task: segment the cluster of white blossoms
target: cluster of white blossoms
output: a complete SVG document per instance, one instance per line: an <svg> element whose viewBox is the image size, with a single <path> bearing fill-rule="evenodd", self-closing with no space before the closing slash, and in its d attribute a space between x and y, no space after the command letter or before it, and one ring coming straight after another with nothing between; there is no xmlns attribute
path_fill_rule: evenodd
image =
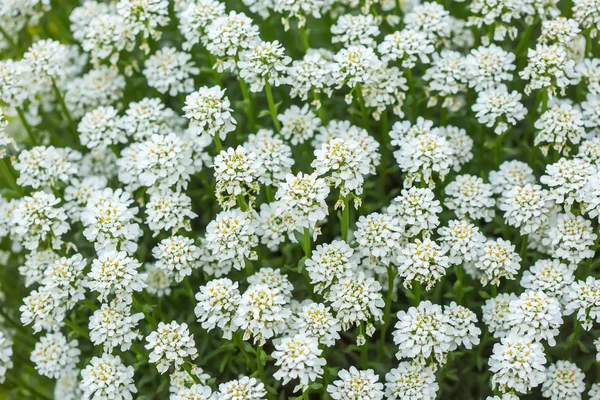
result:
<svg viewBox="0 0 600 400"><path fill-rule="evenodd" d="M401 400L543 398L553 400L600 399L600 115L600 0L458 0L453 2L421 0L243 0L235 3L216 0L0 0L0 398L83 400L169 399L174 400L274 400L278 399Z"/></svg>

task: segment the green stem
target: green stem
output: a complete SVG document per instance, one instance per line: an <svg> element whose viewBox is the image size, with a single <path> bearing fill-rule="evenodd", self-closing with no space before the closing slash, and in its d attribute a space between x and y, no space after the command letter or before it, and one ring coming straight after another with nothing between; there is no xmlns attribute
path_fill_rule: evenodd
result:
<svg viewBox="0 0 600 400"><path fill-rule="evenodd" d="M248 105L247 114L249 126L251 131L254 132L256 131L256 127L255 116L256 115L253 97L250 92L247 83L242 78L238 78L243 97L247 104Z"/></svg>
<svg viewBox="0 0 600 400"><path fill-rule="evenodd" d="M19 52L18 48L15 42L5 30L4 28L0 26L0 32L7 42L12 49L17 53Z"/></svg>
<svg viewBox="0 0 600 400"><path fill-rule="evenodd" d="M66 326L67 326L79 334L87 339L91 338L90 337L87 331L83 328L78 325L74 320L70 320L65 318L64 322Z"/></svg>
<svg viewBox="0 0 600 400"><path fill-rule="evenodd" d="M380 200L385 202L386 198L386 178L390 144L389 129L388 113L387 109L382 112L381 118L381 142L380 151L382 155L381 162L379 168L380 180L379 178L380 190Z"/></svg>
<svg viewBox="0 0 600 400"><path fill-rule="evenodd" d="M76 143L79 144L79 139L77 129L72 118L65 101L60 90L56 84L55 80L52 78L51 80L53 89L56 95L62 110L66 118L73 133Z"/></svg>
<svg viewBox="0 0 600 400"><path fill-rule="evenodd" d="M311 257L311 238L310 229L308 228L304 228L303 235L303 244L304 254L307 259Z"/></svg>
<svg viewBox="0 0 600 400"><path fill-rule="evenodd" d="M239 195L236 197L238 205L241 210L242 211L246 212L249 208L249 206L245 199L243 195Z"/></svg>
<svg viewBox="0 0 600 400"><path fill-rule="evenodd" d="M412 288L413 293L414 297L413 299L415 307L416 306L418 306L420 302L421 298L421 283L417 281L413 281Z"/></svg>
<svg viewBox="0 0 600 400"><path fill-rule="evenodd" d="M193 379L194 383L199 384L201 383L201 381L198 376L197 376L192 372L192 368L193 364L191 362L187 361L182 365L184 369L192 379Z"/></svg>
<svg viewBox="0 0 600 400"><path fill-rule="evenodd" d="M271 116L275 127L278 132L282 131L281 130L281 125L277 117L277 112L273 97L272 90L271 86L267 79L265 79L265 91L266 95Z"/></svg>
<svg viewBox="0 0 600 400"><path fill-rule="evenodd" d="M299 34L300 32L301 40L303 45L304 51L306 51L311 48L310 47L310 38L308 30L307 31L306 26L303 26L298 28Z"/></svg>
<svg viewBox="0 0 600 400"><path fill-rule="evenodd" d="M358 104L361 111L363 128L367 129L368 121L368 116L364 100L362 93L362 83L357 83L354 89L355 98Z"/></svg>
<svg viewBox="0 0 600 400"><path fill-rule="evenodd" d="M27 121L23 110L19 107L15 107L15 108L20 119L27 133L29 138L32 145L33 146L37 146L39 142L37 140L33 132L31 127Z"/></svg>
<svg viewBox="0 0 600 400"><path fill-rule="evenodd" d="M528 239L528 235L527 234L523 236L522 237L522 238L520 250L519 254L522 260L522 261L526 259L525 258L527 250Z"/></svg>
<svg viewBox="0 0 600 400"><path fill-rule="evenodd" d="M542 90L541 95L541 114L545 113L547 109L548 99L549 99L548 92L547 90Z"/></svg>
<svg viewBox="0 0 600 400"><path fill-rule="evenodd" d="M386 294L384 314L383 324L381 332L379 347L380 352L380 356L383 356L383 351L385 346L386 340L386 334L390 324L392 304L395 284L395 278L397 274L396 268L389 263L387 267L388 277L388 289Z"/></svg>
<svg viewBox="0 0 600 400"><path fill-rule="evenodd" d="M344 206L342 212L341 228L341 232L342 240L348 242L348 235L350 215L348 196L344 196L343 198L343 202Z"/></svg>
<svg viewBox="0 0 600 400"><path fill-rule="evenodd" d="M368 367L368 342L366 339L366 334L365 323L361 322L359 326L359 335L362 335L364 339L364 345L363 343L360 347L360 351L361 363L363 369L367 369Z"/></svg>
<svg viewBox="0 0 600 400"><path fill-rule="evenodd" d="M244 259L244 264L246 269L248 273L248 275L253 275L255 272L254 268L250 260L248 260L245 256Z"/></svg>
<svg viewBox="0 0 600 400"><path fill-rule="evenodd" d="M213 138L217 152L218 153L220 153L223 149L223 148L219 134L217 134L219 133L215 134Z"/></svg>
<svg viewBox="0 0 600 400"><path fill-rule="evenodd" d="M4 158L0 158L0 167L2 171L2 176L4 176L8 182L9 185L18 193L22 194L23 192L21 187L17 184L17 180L16 173L12 167L8 164Z"/></svg>
<svg viewBox="0 0 600 400"><path fill-rule="evenodd" d="M321 103L320 93L314 89L312 91L314 101L318 103L317 112L317 114L319 117L323 126L326 126L328 123L324 108L322 102Z"/></svg>
<svg viewBox="0 0 600 400"><path fill-rule="evenodd" d="M189 276L184 279L184 284L187 292L190 297L190 298L194 299L195 297L193 289L190 282L190 278Z"/></svg>
<svg viewBox="0 0 600 400"><path fill-rule="evenodd" d="M457 265L455 268L455 273L459 288L458 289L458 293L456 293L457 303L461 303L463 295L463 290L464 286L463 284L464 274L461 266Z"/></svg>
<svg viewBox="0 0 600 400"><path fill-rule="evenodd" d="M268 203L270 203L274 200L273 199L272 189L270 185L265 185L265 191Z"/></svg>

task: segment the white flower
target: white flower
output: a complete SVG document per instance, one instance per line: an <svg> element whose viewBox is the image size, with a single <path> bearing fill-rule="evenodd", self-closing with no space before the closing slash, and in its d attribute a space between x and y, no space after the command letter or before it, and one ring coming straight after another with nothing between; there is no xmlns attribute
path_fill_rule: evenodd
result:
<svg viewBox="0 0 600 400"><path fill-rule="evenodd" d="M542 396L554 400L576 400L581 399L586 387L584 382L585 376L581 369L575 364L571 362L563 360L559 360L549 366L546 373L546 378L542 386Z"/></svg>
<svg viewBox="0 0 600 400"><path fill-rule="evenodd" d="M370 160L367 153L357 142L348 140L341 138L336 138L330 140L322 145L321 148L314 152L315 160L311 163L311 167L315 169L315 173L319 175L326 175L326 179L332 183L336 188L339 187L341 196L347 196L351 193L358 195L362 194L362 188L365 176L370 173Z"/></svg>
<svg viewBox="0 0 600 400"><path fill-rule="evenodd" d="M403 76L399 68L393 66L391 67L383 67L375 72L371 80L364 85L361 89L365 107L373 109L371 114L375 120L380 120L383 113L387 110L388 106L391 106L393 114L403 118L404 114L402 107L406 98L406 91L408 90L407 81Z"/></svg>
<svg viewBox="0 0 600 400"><path fill-rule="evenodd" d="M378 261L384 264L388 264L393 261L402 238L402 226L400 220L392 215L386 214L372 213L365 216L360 216L356 224L355 238L358 244L358 248L361 254L369 258L371 263Z"/></svg>
<svg viewBox="0 0 600 400"><path fill-rule="evenodd" d="M432 400L436 399L439 386L436 381L435 370L433 366L425 366L418 362L410 361L399 362L398 367L391 370L385 375L386 383L386 390L385 395L390 399L409 399Z"/></svg>
<svg viewBox="0 0 600 400"><path fill-rule="evenodd" d="M295 226L287 210L278 200L270 203L262 203L260 208L259 223L257 233L261 238L261 243L265 245L272 251L278 251L279 245L286 241L286 238L294 239L292 236L294 231L289 229Z"/></svg>
<svg viewBox="0 0 600 400"><path fill-rule="evenodd" d="M275 269L266 267L262 267L256 272L248 277L247 281L249 285L258 285L260 284L265 285L274 290L277 290L285 299L288 304L292 298L292 292L294 288L287 275L281 273L281 269Z"/></svg>
<svg viewBox="0 0 600 400"><path fill-rule="evenodd" d="M7 371L13 367L12 354L13 356L13 343L11 339L7 335L4 331L0 331L0 383L4 383Z"/></svg>
<svg viewBox="0 0 600 400"><path fill-rule="evenodd" d="M179 391L175 393L170 396L170 400L185 400L189 399L200 400L209 400L213 399L212 390L209 386L194 383L189 387L182 387Z"/></svg>
<svg viewBox="0 0 600 400"><path fill-rule="evenodd" d="M332 71L332 75L338 88L341 88L346 85L351 89L358 85L366 83L371 79L375 70L382 68L382 63L377 56L372 48L361 45L352 45L342 49L334 55L335 66Z"/></svg>
<svg viewBox="0 0 600 400"><path fill-rule="evenodd" d="M294 392L301 390L306 390L310 384L320 378L323 372L323 368L326 364L326 360L320 357L322 351L318 346L318 342L316 338L299 334L292 337L286 337L281 340L280 343L275 345L275 351L271 354L275 361L275 366L280 367L273 376L277 380L281 380L283 385L287 384L291 379L299 379L299 384L294 388Z"/></svg>
<svg viewBox="0 0 600 400"><path fill-rule="evenodd" d="M330 95L332 91L331 87L334 85L332 74L333 66L332 60L334 55L329 50L323 49L308 49L306 53L302 59L292 61L292 65L287 68L287 83L290 87L290 98L299 97L304 101L308 100L308 95L312 92L314 96L323 93ZM316 101L316 107L320 109L321 103Z"/></svg>
<svg viewBox="0 0 600 400"><path fill-rule="evenodd" d="M30 250L36 250L37 248L46 244L54 249L59 249L62 243L61 236L71 228L67 222L67 216L63 208L59 206L60 200L50 193L39 191L24 197L18 202L17 206L12 215L13 232L22 240L24 247Z"/></svg>
<svg viewBox="0 0 600 400"><path fill-rule="evenodd" d="M194 243L193 239L179 235L175 235L165 239L158 243L152 250L152 254L156 261L155 267L157 268L169 271L173 274L176 282L180 282L187 276L192 275L192 270L198 267L198 259L200 256L200 249Z"/></svg>
<svg viewBox="0 0 600 400"><path fill-rule="evenodd" d="M80 221L82 212L84 211L90 199L98 192L106 188L108 183L106 177L94 175L96 176L88 176L81 180L74 180L71 185L65 188L63 199L65 200L65 208L68 215L73 222Z"/></svg>
<svg viewBox="0 0 600 400"><path fill-rule="evenodd" d="M443 135L424 133L417 136L411 136L407 135L396 142L399 145L400 149L394 152L394 156L401 170L407 174L405 181L405 185L412 186L414 181L426 183L429 187L435 186L433 179L433 173L437 173L439 179L443 181L453 165L454 157L454 152L452 146Z"/></svg>
<svg viewBox="0 0 600 400"><path fill-rule="evenodd" d="M592 94L600 94L600 58L585 58L578 63L575 67L578 78L587 83L587 90Z"/></svg>
<svg viewBox="0 0 600 400"><path fill-rule="evenodd" d="M569 153L570 145L578 145L585 132L583 117L580 110L572 106L565 102L554 106L542 114L535 124L535 128L540 130L536 135L534 145L544 144L543 151L551 147L559 152Z"/></svg>
<svg viewBox="0 0 600 400"><path fill-rule="evenodd" d="M318 223L326 218L328 214L328 207L325 200L329 193L329 187L324 179L318 177L316 173L310 174L311 175L300 172L296 175L288 174L277 190L275 197L282 207L293 223L293 230L315 229Z"/></svg>
<svg viewBox="0 0 600 400"><path fill-rule="evenodd" d="M63 374L73 369L79 361L79 357L81 353L79 349L77 340L68 341L66 337L61 332L50 333L40 338L31 354L31 360L39 374L54 379L58 378Z"/></svg>
<svg viewBox="0 0 600 400"><path fill-rule="evenodd" d="M504 212L504 219L507 224L520 229L521 234L524 235L537 231L548 221L554 205L549 196L549 192L538 185L528 184L524 186L514 186L502 193L499 205L499 209Z"/></svg>
<svg viewBox="0 0 600 400"><path fill-rule="evenodd" d="M501 135L509 129L510 125L515 126L517 122L524 119L528 111L521 102L522 94L516 91L509 92L505 84L500 84L485 90L479 92L476 102L471 108L475 112L478 122L490 128L494 126L494 131L497 135Z"/></svg>
<svg viewBox="0 0 600 400"><path fill-rule="evenodd" d="M142 141L146 140L154 134L161 134L166 135L179 125L182 119L171 109L166 107L159 98L145 98L137 102L131 102L128 107L123 116L118 121L120 128L126 132L127 136L131 137L136 141Z"/></svg>
<svg viewBox="0 0 600 400"><path fill-rule="evenodd" d="M216 65L217 71L221 72L228 69L233 71L235 68L235 59L241 51L249 49L258 39L259 34L258 27L254 25L252 19L248 17L243 13L238 13L232 10L229 14L216 17L206 28L205 35L202 36L202 42L206 49L213 55L219 59Z"/></svg>
<svg viewBox="0 0 600 400"><path fill-rule="evenodd" d="M510 241L499 238L493 240L488 240L484 245L481 255L474 263L475 267L482 273L481 282L485 285L490 284L498 286L502 277L510 280L514 279L520 268L521 258L515 250L515 246Z"/></svg>
<svg viewBox="0 0 600 400"><path fill-rule="evenodd" d="M524 186L529 183L535 183L536 181L532 168L527 164L521 161L515 160L501 162L498 171L490 171L489 176L490 183L492 184L492 192L498 194L510 189L514 186Z"/></svg>
<svg viewBox="0 0 600 400"><path fill-rule="evenodd" d="M452 301L452 303L444 308L444 313L446 317L448 326L446 334L451 337L454 342L454 347L463 346L469 350L480 344L481 329L477 327L476 323L478 322L477 316L473 311Z"/></svg>
<svg viewBox="0 0 600 400"><path fill-rule="evenodd" d="M200 286L200 291L194 296L198 302L194 310L196 316L204 329L209 331L217 327L223 330L223 337L230 340L232 333L238 329L234 322L234 317L237 311L241 298L237 282L233 282L227 278L211 280L204 286Z"/></svg>
<svg viewBox="0 0 600 400"><path fill-rule="evenodd" d="M404 237L411 238L416 236L422 233L427 236L439 225L439 221L438 214L442 212L442 208L439 201L435 199L435 195L431 189L412 187L408 189L402 189L401 194L392 200L386 211L390 215L395 218L400 222Z"/></svg>
<svg viewBox="0 0 600 400"><path fill-rule="evenodd" d="M251 46L248 50L241 52L239 61L237 63L240 78L243 79L250 84L250 89L253 93L262 91L266 83L275 87L279 86L285 82L284 72L291 61L290 57L285 55L285 48L277 41L270 42L262 41Z"/></svg>
<svg viewBox="0 0 600 400"><path fill-rule="evenodd" d="M350 14L345 14L338 17L336 22L331 27L332 39L332 43L341 43L345 46L358 45L362 45L368 47L375 47L376 43L374 37L378 36L380 32L378 25L381 21L381 17L376 17L369 13L365 15L361 14L356 15Z"/></svg>
<svg viewBox="0 0 600 400"><path fill-rule="evenodd" d="M141 34L144 39L151 37L156 40L160 38L162 33L159 28L167 25L170 21L168 7L170 3L166 0L119 0L116 5L116 10L119 15L123 17L123 23L136 35Z"/></svg>
<svg viewBox="0 0 600 400"><path fill-rule="evenodd" d="M572 283L569 287L565 289L564 300L566 302L565 315L570 315L577 311L577 319L582 325L585 330L590 330L593 325L593 321L600 323L600 280L593 278L595 277L588 276L585 281L577 281Z"/></svg>
<svg viewBox="0 0 600 400"><path fill-rule="evenodd" d="M117 111L114 107L99 107L85 114L79 124L77 129L82 146L83 145L90 149L98 148L103 149L114 144L126 142L126 137L124 133L120 128L119 119Z"/></svg>
<svg viewBox="0 0 600 400"><path fill-rule="evenodd" d="M147 59L145 63L143 73L147 80L149 87L154 88L160 93L164 94L168 92L170 96L176 96L180 93L191 93L194 89L194 83L193 76L199 73L200 69L195 66L191 55L185 52L179 52L175 47L163 47Z"/></svg>
<svg viewBox="0 0 600 400"><path fill-rule="evenodd" d="M516 299L510 301L506 322L507 328L518 335L522 336L526 336L538 341L546 339L551 347L556 344L554 337L558 335L559 329L563 322L560 303L556 298L547 295L541 291L526 291Z"/></svg>
<svg viewBox="0 0 600 400"><path fill-rule="evenodd" d="M495 338L505 337L509 331L508 321L509 313L509 306L512 301L518 299L517 295L513 293L499 293L496 297L486 300L482 307L483 321Z"/></svg>
<svg viewBox="0 0 600 400"><path fill-rule="evenodd" d="M16 182L21 186L30 186L34 189L55 186L60 182L68 184L78 172L77 162L81 157L81 153L69 148L57 148L53 146L37 146L27 150L21 151L18 157L13 163L14 168L19 174Z"/></svg>
<svg viewBox="0 0 600 400"><path fill-rule="evenodd" d="M339 331L341 330L341 325L331 312L330 308L321 303L316 303L311 301L307 301L299 311L294 313L291 325L293 334L299 333L307 336L311 336L317 338L320 344L329 347L335 345L336 340L340 339Z"/></svg>
<svg viewBox="0 0 600 400"><path fill-rule="evenodd" d="M398 359L407 358L425 361L434 356L437 362L443 364L445 360L446 355L451 349L454 344L454 339L450 332L450 327L444 314L441 306L433 304L429 301L421 301L417 307L410 307L407 312L403 311L399 311L397 315L399 321L395 324L395 330L393 334L394 343L398 346L399 351L395 354Z"/></svg>
<svg viewBox="0 0 600 400"><path fill-rule="evenodd" d="M555 41L562 45L567 46L574 42L576 38L581 32L578 22L576 20L564 17L559 17L549 20L542 20L541 34L538 40L541 43L546 43Z"/></svg>
<svg viewBox="0 0 600 400"><path fill-rule="evenodd" d="M209 223L206 229L206 246L216 260L222 263L229 262L233 262L233 266L237 269L242 269L245 264L244 258L251 260L256 259L256 252L252 249L258 245L257 227L258 223L252 214L236 209L220 212L213 221Z"/></svg>
<svg viewBox="0 0 600 400"><path fill-rule="evenodd" d="M317 293L321 293L330 286L344 277L350 277L358 268L357 263L358 261L353 249L344 241L339 240L335 240L329 244L319 244L312 252L311 258L305 260L305 266L310 278L312 284Z"/></svg>
<svg viewBox="0 0 600 400"><path fill-rule="evenodd" d="M243 146L249 151L255 153L260 167L257 178L260 183L269 186L271 185L278 186L280 182L284 180L286 175L291 173L295 161L293 157L291 148L271 130L265 129L259 129L258 133L249 135L247 141Z"/></svg>
<svg viewBox="0 0 600 400"><path fill-rule="evenodd" d="M473 157L472 149L473 149L474 142L465 129L464 129L449 125L444 127L440 127L437 133L444 137L445 137L453 152L452 157L453 155L452 167L455 172L459 172L463 165L467 164Z"/></svg>
<svg viewBox="0 0 600 400"><path fill-rule="evenodd" d="M256 284L249 287L242 296L235 316L233 320L234 324L244 331L244 341L252 337L255 344L262 346L267 340L283 333L286 327L286 320L291 317L291 312L287 305L287 301L284 295L280 293L278 289L273 289L264 284Z"/></svg>
<svg viewBox="0 0 600 400"><path fill-rule="evenodd" d="M592 258L596 252L592 248L597 237L590 221L578 215L574 215L570 213L558 214L556 220L550 227L542 243L550 248L550 254L554 257L563 259L573 264L577 264L585 259Z"/></svg>
<svg viewBox="0 0 600 400"><path fill-rule="evenodd" d="M88 400L104 398L119 398L125 400L133 400L132 393L138 393L133 381L134 371L133 367L124 365L120 357L105 353L100 357L93 357L90 362L81 373L82 379L80 387L83 392L83 396L82 400Z"/></svg>
<svg viewBox="0 0 600 400"><path fill-rule="evenodd" d="M470 53L465 59L465 66L468 86L473 88L478 92L489 89L505 81L512 81L513 77L511 72L515 70L515 54L504 50L495 44L492 44L486 47L481 46L476 49L472 49Z"/></svg>
<svg viewBox="0 0 600 400"><path fill-rule="evenodd" d="M0 99L6 103L17 107L21 107L32 91L30 83L30 79L31 73L29 65L24 61L17 61L10 59L0 61Z"/></svg>
<svg viewBox="0 0 600 400"><path fill-rule="evenodd" d="M25 261L18 269L20 274L25 278L25 286L29 287L34 284L41 284L44 274L48 267L58 260L59 260L60 256L50 249L38 249L25 255Z"/></svg>
<svg viewBox="0 0 600 400"><path fill-rule="evenodd" d="M45 79L59 82L66 77L66 73L69 59L67 46L51 39L35 41L23 56L23 61L28 64L31 70L31 74L37 79Z"/></svg>
<svg viewBox="0 0 600 400"><path fill-rule="evenodd" d="M455 180L447 185L445 189L446 199L444 203L450 210L454 211L458 218L468 218L474 220L482 219L487 222L491 221L495 214L494 205L495 207L495 201L492 196L492 185L484 183L480 177L469 175L458 175Z"/></svg>
<svg viewBox="0 0 600 400"><path fill-rule="evenodd" d="M302 143L312 138L320 125L320 120L312 110L310 109L308 104L304 104L301 108L295 105L291 106L282 113L278 115L278 119L281 123L281 134L285 140L289 141L292 145L296 145Z"/></svg>
<svg viewBox="0 0 600 400"><path fill-rule="evenodd" d="M327 386L327 390L333 399L338 400L380 400L384 398L383 384L378 382L379 378L372 369L364 370L357 370L353 365L347 370L343 369L339 371L338 376L341 379L333 381L333 384Z"/></svg>
<svg viewBox="0 0 600 400"><path fill-rule="evenodd" d="M180 393L180 391L194 384L195 382L192 376L184 369L180 369L172 372L169 377L169 384L170 382L169 390L172 396L174 394ZM204 370L196 365L195 363L190 366L191 373L199 380L201 385L206 385L207 381L211 379L210 375L204 372Z"/></svg>
<svg viewBox="0 0 600 400"><path fill-rule="evenodd" d="M486 239L477 226L465 220L450 220L447 227L438 228L439 240L442 245L448 249L448 256L451 263L456 265L477 260L481 254Z"/></svg>
<svg viewBox="0 0 600 400"><path fill-rule="evenodd" d="M452 111L457 111L456 105L460 103L458 95L467 91L467 79L465 65L463 57L459 52L451 50L445 49L438 53L434 53L431 65L423 75L423 80L427 83L425 90L428 95L429 100L426 106L431 107L439 103L440 97L443 101L441 106ZM424 3L435 7L444 8L436 3Z"/></svg>
<svg viewBox="0 0 600 400"><path fill-rule="evenodd" d="M134 203L129 193L120 189L107 188L91 194L85 208L81 213L81 222L85 228L83 234L88 241L93 242L97 252L110 251L120 249L132 254L137 248L137 239L142 236L142 231L139 225L133 222L138 211L138 207L128 207Z"/></svg>
<svg viewBox="0 0 600 400"><path fill-rule="evenodd" d="M384 62L400 60L402 68L413 68L418 60L424 64L430 62L429 55L436 51L432 40L428 38L427 34L415 29L404 29L387 35L386 35L383 40L378 46L378 50Z"/></svg>
<svg viewBox="0 0 600 400"><path fill-rule="evenodd" d="M236 121L232 115L233 110L230 106L230 101L225 95L225 89L215 86L210 88L203 86L197 91L190 94L186 97L185 105L183 109L186 118L190 120L189 132L195 135L201 136L206 134L212 137L217 135L223 141L226 137L227 133L234 131L236 126Z"/></svg>
<svg viewBox="0 0 600 400"><path fill-rule="evenodd" d="M87 264L87 260L83 258L81 254L75 254L70 257L62 257L49 264L44 272L44 277L41 282L44 287L52 293L57 298L61 300L65 305L69 309L73 308L78 301L85 299L85 287L87 284L87 277L85 276L84 269Z"/></svg>
<svg viewBox="0 0 600 400"><path fill-rule="evenodd" d="M541 291L550 296L557 297L561 297L564 291L574 280L574 273L573 268L561 263L558 259L552 260L539 260L528 270L523 273L520 284L523 288L536 291Z"/></svg>
<svg viewBox="0 0 600 400"><path fill-rule="evenodd" d="M110 294L114 294L118 299L126 303L132 303L132 293L142 291L146 285L145 282L146 277L144 273L139 273L140 262L135 259L130 257L123 251L107 251L100 254L99 257L92 262L91 270L88 275L89 280L88 285L91 290L99 293L98 297L100 301L105 301Z"/></svg>
<svg viewBox="0 0 600 400"><path fill-rule="evenodd" d="M197 1L188 2L187 6L182 12L178 14L179 22L179 30L186 40L182 44L183 50L191 50L193 46L199 42L201 37L205 32L208 25L216 18L225 15L225 4L219 1L213 0L199 0Z"/></svg>
<svg viewBox="0 0 600 400"><path fill-rule="evenodd" d="M527 54L528 60L528 65L519 73L520 77L528 82L525 88L525 93L529 95L532 91L541 89L547 90L550 97L554 96L558 93L564 95L568 85L572 84L572 79L575 75L574 67L576 62L569 59L566 51L564 47L557 44L548 45L544 44L537 44L535 49L529 49Z"/></svg>
<svg viewBox="0 0 600 400"><path fill-rule="evenodd" d="M367 327L374 321L380 321L383 316L383 308L385 304L381 292L381 284L377 281L370 277L365 276L364 272L361 271L354 275L342 277L337 283L332 285L329 292L325 294L325 299L331 303L332 308L336 313L336 317L341 323L344 330L348 329L352 326L361 324L367 322ZM370 336L369 328L366 333Z"/></svg>
<svg viewBox="0 0 600 400"><path fill-rule="evenodd" d="M83 393L80 388L80 384L79 380L80 372L77 368L70 371L62 374L57 380L54 389L54 398L58 398L64 400L82 400Z"/></svg>
<svg viewBox="0 0 600 400"><path fill-rule="evenodd" d="M131 314L131 305L125 303L118 300L112 300L111 302L102 304L100 308L94 312L89 321L90 339L94 345L102 345L105 351L111 353L115 347L120 347L121 351L128 351L132 345L134 340L141 339L142 335L135 329L139 321L145 318L143 313Z"/></svg>
<svg viewBox="0 0 600 400"><path fill-rule="evenodd" d="M551 188L550 193L550 197L558 204L564 204L567 209L571 207L573 203L582 201L583 189L586 184L593 176L597 174L597 169L591 164L583 159L575 158L571 159L561 158L557 163L546 165L546 174L541 177L540 181Z"/></svg>
<svg viewBox="0 0 600 400"><path fill-rule="evenodd" d="M154 134L144 141L132 144L121 152L121 157L117 162L119 169L119 180L133 189L136 189L141 186L148 187L169 188L176 185L177 189L185 188L195 170L192 160L192 147L188 140L171 132L165 135Z"/></svg>
<svg viewBox="0 0 600 400"><path fill-rule="evenodd" d="M450 37L451 25L452 24L450 14L442 5L434 2L423 2L425 3L415 5L410 12L404 16L404 21L406 25L406 29L411 29L423 32L427 34L428 38L435 40L439 38Z"/></svg>
<svg viewBox="0 0 600 400"><path fill-rule="evenodd" d="M219 385L218 400L262 400L266 397L267 393L263 382L261 382L255 378L246 376L242 376L242 377Z"/></svg>
<svg viewBox="0 0 600 400"><path fill-rule="evenodd" d="M146 215L147 213L146 223L156 236L163 230L168 232L175 233L181 229L187 230L191 230L190 220L196 218L197 214L192 211L192 203L191 198L182 192L174 191L168 189L152 191L148 202L146 205Z"/></svg>
<svg viewBox="0 0 600 400"><path fill-rule="evenodd" d="M422 240L418 239L404 246L399 250L396 262L398 267L399 275L404 281L404 286L408 288L412 287L414 281L420 284L426 284L426 290L430 290L446 273L446 269L450 267L449 259L446 255L447 250L441 247L436 243L427 238Z"/></svg>
<svg viewBox="0 0 600 400"><path fill-rule="evenodd" d="M238 197L249 198L251 203L260 190L260 185L258 179L259 172L261 168L260 161L255 153L246 149L242 146L239 146L235 149L231 147L220 152L214 159L214 172L216 183L215 191L217 199L220 205L225 208L231 208L235 206Z"/></svg>
<svg viewBox="0 0 600 400"><path fill-rule="evenodd" d="M172 278L169 272L165 270L157 268L153 263L145 263L146 278L145 282L147 286L145 290L149 293L158 297L167 296L171 293Z"/></svg>
<svg viewBox="0 0 600 400"><path fill-rule="evenodd" d="M50 331L57 331L64 325L63 321L66 315L66 307L53 293L43 286L37 290L33 290L28 296L23 299L23 305L20 306L19 310L21 314L20 322L25 326L29 325L33 323L33 329L35 334L41 330Z"/></svg>
<svg viewBox="0 0 600 400"><path fill-rule="evenodd" d="M526 337L521 337L513 334L501 339L501 343L496 343L493 348L489 361L490 370L493 374L491 380L492 389L504 392L513 389L520 393L526 393L543 383L545 378L545 368L546 358L544 353L544 349L541 343L533 341Z"/></svg>
<svg viewBox="0 0 600 400"><path fill-rule="evenodd" d="M197 358L197 350L195 346L193 335L189 333L188 325L185 323L179 324L175 321L171 321L173 322L166 324L160 321L157 329L152 332L146 339L147 343L145 348L150 351L149 361L155 364L159 373L164 374L172 364L177 371L185 361L184 358L188 356L192 359Z"/></svg>
<svg viewBox="0 0 600 400"><path fill-rule="evenodd" d="M593 128L600 127L600 95L596 94L588 93L586 97L586 101L581 103L583 117L584 117L586 127Z"/></svg>

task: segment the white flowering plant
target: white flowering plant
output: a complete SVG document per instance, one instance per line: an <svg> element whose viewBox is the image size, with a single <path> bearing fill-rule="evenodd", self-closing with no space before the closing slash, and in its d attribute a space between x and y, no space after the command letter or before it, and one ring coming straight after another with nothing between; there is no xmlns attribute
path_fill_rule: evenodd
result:
<svg viewBox="0 0 600 400"><path fill-rule="evenodd" d="M600 399L600 0L0 0L0 399L119 400L435 400Z"/></svg>

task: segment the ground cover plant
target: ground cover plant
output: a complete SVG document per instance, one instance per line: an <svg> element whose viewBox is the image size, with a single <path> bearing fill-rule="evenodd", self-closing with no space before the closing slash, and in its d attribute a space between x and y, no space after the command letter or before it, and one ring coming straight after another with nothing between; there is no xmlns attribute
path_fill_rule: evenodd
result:
<svg viewBox="0 0 600 400"><path fill-rule="evenodd" d="M0 0L0 399L121 399L226 400L329 399L600 400L600 73L600 0L112 0Z"/></svg>

